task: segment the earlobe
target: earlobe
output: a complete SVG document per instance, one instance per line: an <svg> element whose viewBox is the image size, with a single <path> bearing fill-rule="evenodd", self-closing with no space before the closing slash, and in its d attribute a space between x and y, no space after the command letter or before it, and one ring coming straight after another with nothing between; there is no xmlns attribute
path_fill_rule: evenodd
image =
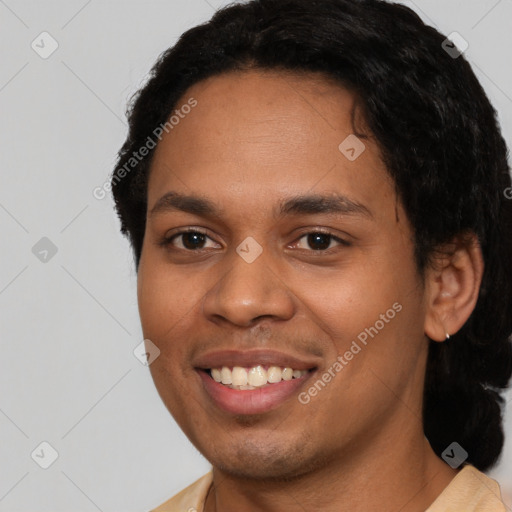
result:
<svg viewBox="0 0 512 512"><path fill-rule="evenodd" d="M477 301L484 268L483 258L481 248L476 235L472 233L464 236L458 236L451 243L444 246L437 252L434 263L426 272L425 278L426 282L425 291L426 308L424 330L425 334L434 341L442 342L447 340L463 326L473 311Z"/></svg>

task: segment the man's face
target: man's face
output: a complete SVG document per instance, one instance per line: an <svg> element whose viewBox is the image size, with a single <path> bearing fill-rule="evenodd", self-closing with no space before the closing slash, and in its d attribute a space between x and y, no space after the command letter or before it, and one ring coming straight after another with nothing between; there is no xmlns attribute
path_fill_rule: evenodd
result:
<svg viewBox="0 0 512 512"><path fill-rule="evenodd" d="M138 275L138 298L143 332L162 352L150 367L158 392L183 431L212 464L228 473L256 478L297 476L365 450L389 450L405 429L421 430L420 412L427 345L423 327L426 308L422 283L414 265L412 231L372 139L364 139L364 152L353 137L339 147L354 130L350 122L354 95L318 76L255 71L220 75L192 87L175 108L194 98L198 104L163 138L157 147L148 186L148 219ZM171 192L208 201L212 211L196 201L160 198ZM255 389L234 388L214 380L243 382L246 372ZM343 196L346 202L318 201L321 196L331 199ZM290 381L288 368L299 370Z"/></svg>

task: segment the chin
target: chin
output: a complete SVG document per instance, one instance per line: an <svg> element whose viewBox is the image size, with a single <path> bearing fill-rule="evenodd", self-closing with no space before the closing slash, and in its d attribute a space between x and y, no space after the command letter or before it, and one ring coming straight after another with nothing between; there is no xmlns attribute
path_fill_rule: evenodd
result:
<svg viewBox="0 0 512 512"><path fill-rule="evenodd" d="M209 457L203 452L214 467L235 478L266 481L290 481L298 479L317 469L321 457L306 457L303 441L291 446L284 447L281 443L277 446L270 444L267 439L259 443L252 441L243 442L237 445L233 443L224 453L220 447L215 448L216 456Z"/></svg>

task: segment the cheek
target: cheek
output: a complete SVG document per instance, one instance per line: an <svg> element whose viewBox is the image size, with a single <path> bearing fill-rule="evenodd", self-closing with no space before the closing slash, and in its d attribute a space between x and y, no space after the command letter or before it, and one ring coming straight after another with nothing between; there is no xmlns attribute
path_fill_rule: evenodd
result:
<svg viewBox="0 0 512 512"><path fill-rule="evenodd" d="M137 288L139 312L144 338L149 339L159 348L160 354L152 363L149 368L154 382L158 392L166 406L180 424L183 420L179 416L181 411L186 408L183 397L188 396L189 379L196 377L185 363L188 359L186 352L187 347L183 341L194 329L192 317L194 313L194 303L197 307L197 300L190 291L189 283L181 278L177 273L170 273L168 266L161 266L156 262L142 259L139 268Z"/></svg>
<svg viewBox="0 0 512 512"><path fill-rule="evenodd" d="M347 341L349 337L354 336L379 319L379 315L384 313L403 296L402 284L400 278L392 274L385 260L366 262L361 259L357 264L353 264L330 273L321 278L317 275L302 274L300 278L293 278L295 282L292 287L300 301L304 305L305 314L334 340Z"/></svg>
<svg viewBox="0 0 512 512"><path fill-rule="evenodd" d="M332 366L340 354L344 358L343 369L335 380L345 390L347 386L362 390L374 388L372 392L383 392L383 387L377 376L381 377L394 388L400 382L408 378L408 373L415 368L417 358L422 348L422 296L413 261L405 249L400 254L396 252L366 261L362 258L359 265L354 264L323 280L305 278L296 283L297 296L301 298L306 314L326 335L330 347L325 347ZM367 373L371 367L377 375Z"/></svg>
<svg viewBox="0 0 512 512"><path fill-rule="evenodd" d="M180 329L181 324L186 323L188 318L204 293L198 285L178 271L171 271L169 266L160 264L153 259L149 264L141 263L139 270L137 288L139 312L144 335L150 339L172 339L172 331Z"/></svg>

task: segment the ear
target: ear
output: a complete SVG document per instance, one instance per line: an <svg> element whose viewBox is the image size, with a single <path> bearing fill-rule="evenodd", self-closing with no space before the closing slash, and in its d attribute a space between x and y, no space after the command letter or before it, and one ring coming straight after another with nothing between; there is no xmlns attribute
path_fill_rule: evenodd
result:
<svg viewBox="0 0 512 512"><path fill-rule="evenodd" d="M478 298L484 267L484 263L481 248L477 236L473 233L457 235L450 244L444 244L435 255L433 263L426 271L425 282L426 312L424 328L425 334L432 340L442 342L461 328L474 310Z"/></svg>

